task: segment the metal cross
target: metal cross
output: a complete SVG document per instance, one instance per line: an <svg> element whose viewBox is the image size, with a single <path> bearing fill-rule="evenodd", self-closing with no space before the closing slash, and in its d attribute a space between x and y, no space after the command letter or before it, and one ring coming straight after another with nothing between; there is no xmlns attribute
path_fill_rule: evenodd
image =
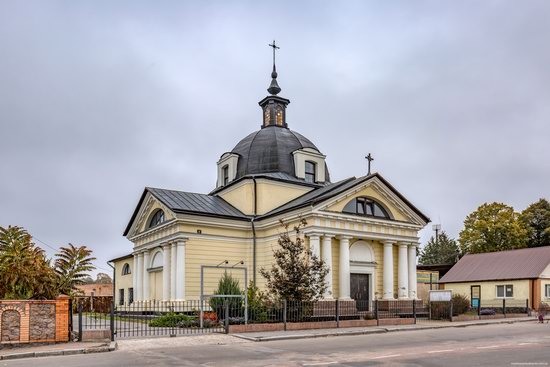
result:
<svg viewBox="0 0 550 367"><path fill-rule="evenodd" d="M368 163L368 175L372 174L371 173L371 163L374 159L371 154L372 153L368 153L368 155L364 158L367 159Z"/></svg>
<svg viewBox="0 0 550 367"><path fill-rule="evenodd" d="M280 49L281 48L277 46L275 41L274 39L273 44L271 44L267 45L273 48L273 63L275 66L275 55L276 49Z"/></svg>

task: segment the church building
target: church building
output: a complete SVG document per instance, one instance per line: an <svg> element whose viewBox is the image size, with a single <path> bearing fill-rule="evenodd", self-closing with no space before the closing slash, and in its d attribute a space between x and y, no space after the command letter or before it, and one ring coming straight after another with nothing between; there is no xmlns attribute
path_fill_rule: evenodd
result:
<svg viewBox="0 0 550 367"><path fill-rule="evenodd" d="M323 153L311 140L291 129L287 119L288 99L281 97L274 62L269 94L259 102L262 114L262 126L245 137L230 150L222 154L217 164L217 182L211 192L203 194L174 190L146 187L123 235L132 243L131 254L112 260L115 266L115 301L118 306L149 300L163 301L196 300L201 297L201 266L223 265L247 269L248 280L265 290L265 281L258 271L262 268L270 268L274 260L273 250L282 231L281 220L292 225L304 218L307 224L302 231L312 252L325 261L330 270L327 277L328 287L323 298L364 300L385 299L417 299L416 252L419 245L418 233L430 220L378 173L332 181ZM204 294L213 293L221 274L214 267L204 271ZM235 271L242 288L246 288L241 271Z"/></svg>

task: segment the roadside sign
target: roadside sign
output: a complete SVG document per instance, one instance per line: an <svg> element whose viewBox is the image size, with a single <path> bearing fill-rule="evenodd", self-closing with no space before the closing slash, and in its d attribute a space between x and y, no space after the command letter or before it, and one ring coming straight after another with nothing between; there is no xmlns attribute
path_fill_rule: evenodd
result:
<svg viewBox="0 0 550 367"><path fill-rule="evenodd" d="M452 295L452 290L430 290L429 293L429 298L430 302L445 301L451 301Z"/></svg>

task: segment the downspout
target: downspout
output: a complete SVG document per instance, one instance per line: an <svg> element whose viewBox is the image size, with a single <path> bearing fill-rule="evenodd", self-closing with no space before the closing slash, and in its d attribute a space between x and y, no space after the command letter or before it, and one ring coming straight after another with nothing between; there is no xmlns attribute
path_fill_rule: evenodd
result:
<svg viewBox="0 0 550 367"><path fill-rule="evenodd" d="M253 262L252 277L253 285L256 286L256 260L257 262L256 255L256 246L257 248L256 241L255 219L257 215L257 184L255 176L252 176L253 183L254 189L254 205L253 216L251 219L251 224L253 240Z"/></svg>

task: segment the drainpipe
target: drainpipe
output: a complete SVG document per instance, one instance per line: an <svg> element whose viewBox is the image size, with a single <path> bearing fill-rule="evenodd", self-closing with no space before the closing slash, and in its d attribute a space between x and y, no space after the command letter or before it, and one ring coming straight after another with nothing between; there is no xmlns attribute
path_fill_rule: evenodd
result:
<svg viewBox="0 0 550 367"><path fill-rule="evenodd" d="M256 286L256 252L256 238L255 221L254 223L257 213L257 184L255 176L252 176L253 183L254 187L254 207L253 216L251 220L252 233L253 237L253 270L252 268L253 277L252 275L253 281L253 285Z"/></svg>

